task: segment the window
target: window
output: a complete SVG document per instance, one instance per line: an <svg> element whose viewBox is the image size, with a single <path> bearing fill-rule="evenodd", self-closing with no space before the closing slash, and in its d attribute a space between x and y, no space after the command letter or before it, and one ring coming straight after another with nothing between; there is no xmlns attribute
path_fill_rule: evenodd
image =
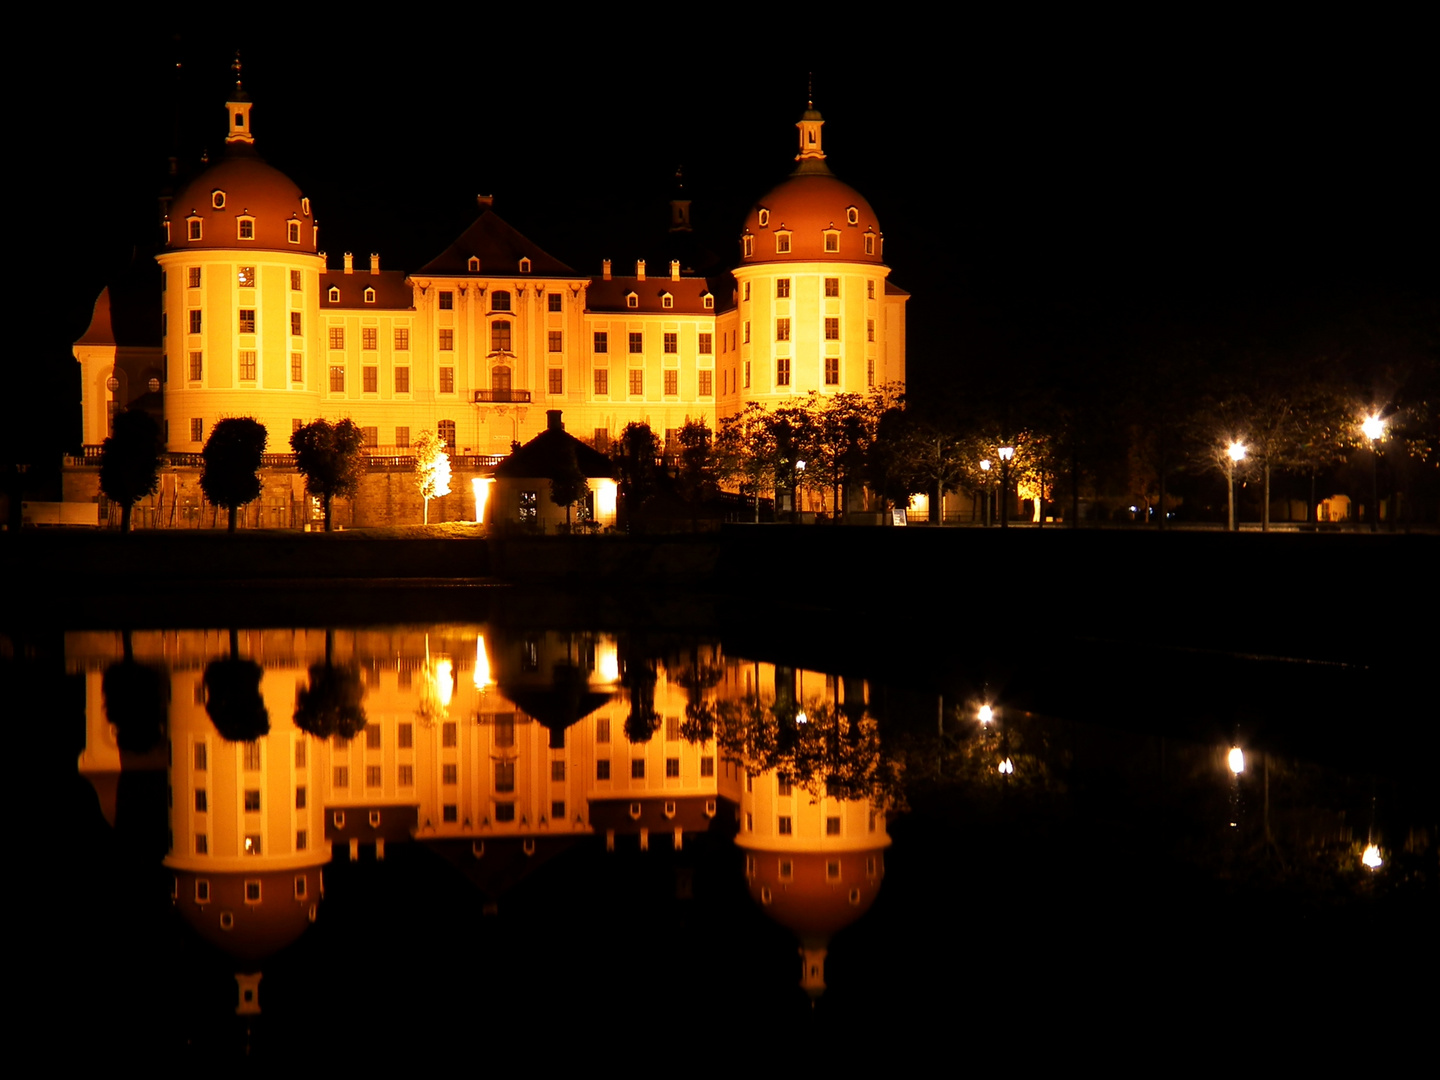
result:
<svg viewBox="0 0 1440 1080"><path fill-rule="evenodd" d="M442 808L442 821L445 823L454 823L458 821L458 813L456 804L445 804Z"/></svg>
<svg viewBox="0 0 1440 1080"><path fill-rule="evenodd" d="M551 802L551 817L556 820L563 820L565 816L565 801L557 800Z"/></svg>
<svg viewBox="0 0 1440 1080"><path fill-rule="evenodd" d="M201 284L201 267L189 267L187 270L187 279L188 287L193 288L199 288Z"/></svg>
<svg viewBox="0 0 1440 1080"><path fill-rule="evenodd" d="M875 247L874 242L875 238L873 234L867 234L864 239L864 248L866 256L875 254Z"/></svg>
<svg viewBox="0 0 1440 1080"><path fill-rule="evenodd" d="M204 833L197 833L195 836L195 850L196 854L208 854L208 836Z"/></svg>
<svg viewBox="0 0 1440 1080"><path fill-rule="evenodd" d="M702 332L698 334L698 352L702 355L713 355L713 333Z"/></svg>
<svg viewBox="0 0 1440 1080"><path fill-rule="evenodd" d="M400 749L412 749L414 744L413 739L414 726L412 722L400 722L397 727L397 747ZM408 443L408 429L405 429L407 436L407 445Z"/></svg>
<svg viewBox="0 0 1440 1080"><path fill-rule="evenodd" d="M290 270L290 287L292 291L300 291L302 288L302 275L300 270Z"/></svg>
<svg viewBox="0 0 1440 1080"><path fill-rule="evenodd" d="M643 332L630 332L628 335L628 350L630 354L639 354L643 353Z"/></svg>
<svg viewBox="0 0 1440 1080"><path fill-rule="evenodd" d="M258 771L261 767L261 750L259 741L250 741L242 744L243 750L243 770L248 771Z"/></svg>
<svg viewBox="0 0 1440 1080"><path fill-rule="evenodd" d="M597 395L608 395L608 369L595 369L593 375L594 393Z"/></svg>
<svg viewBox="0 0 1440 1080"><path fill-rule="evenodd" d="M492 293L491 304L492 311L503 311L507 312L511 310L511 296L510 292L503 290Z"/></svg>
<svg viewBox="0 0 1440 1080"><path fill-rule="evenodd" d="M748 390L751 386L751 362L747 359L744 363L744 387Z"/></svg>
<svg viewBox="0 0 1440 1080"><path fill-rule="evenodd" d="M296 787L295 798L295 807L297 810L306 808L307 804L307 790L304 784Z"/></svg>
<svg viewBox="0 0 1440 1080"><path fill-rule="evenodd" d="M306 850L308 843L308 833L306 829L297 830L296 837L296 842L295 846L297 851L301 851Z"/></svg>
<svg viewBox="0 0 1440 1080"><path fill-rule="evenodd" d="M454 420L439 420L437 427L437 432L441 441L445 444L447 451L453 455L456 448L456 426ZM454 745L453 742L446 745Z"/></svg>
<svg viewBox="0 0 1440 1080"><path fill-rule="evenodd" d="M873 319L868 319L866 325L867 342L875 342L875 323Z"/></svg>
<svg viewBox="0 0 1440 1080"><path fill-rule="evenodd" d="M762 227L766 227L769 223L770 211L766 208L761 208L758 212L758 224Z"/></svg>
<svg viewBox="0 0 1440 1080"><path fill-rule="evenodd" d="M413 765L409 764L402 764L398 766L397 777L397 782L400 787L410 787L414 785Z"/></svg>
<svg viewBox="0 0 1440 1080"><path fill-rule="evenodd" d="M331 326L328 331L329 347L332 349L344 349L345 345L345 331L343 326Z"/></svg>
<svg viewBox="0 0 1440 1080"><path fill-rule="evenodd" d="M438 295L438 305L440 310L453 310L454 306L454 295L453 291L441 291Z"/></svg>
<svg viewBox="0 0 1440 1080"><path fill-rule="evenodd" d="M793 861L789 859L783 859L778 861L778 867L779 879L787 881L792 880L793 876Z"/></svg>
<svg viewBox="0 0 1440 1080"><path fill-rule="evenodd" d="M331 365L329 371L329 391L336 393L342 393L345 388L345 381L344 374L345 370L343 365Z"/></svg>
<svg viewBox="0 0 1440 1080"><path fill-rule="evenodd" d="M238 238L242 240L249 240L254 239L254 220L249 218L240 218L237 223L238 227Z"/></svg>
<svg viewBox="0 0 1440 1080"><path fill-rule="evenodd" d="M206 789L199 789L194 792L195 808L195 813L206 813L208 810L208 798Z"/></svg>
<svg viewBox="0 0 1440 1080"><path fill-rule="evenodd" d="M826 879L830 881L839 880L841 876L841 865L839 860L828 860L826 864Z"/></svg>
<svg viewBox="0 0 1440 1080"><path fill-rule="evenodd" d="M607 744L611 741L610 736L610 720L607 718L599 718L596 723L596 727L595 742Z"/></svg>
<svg viewBox="0 0 1440 1080"><path fill-rule="evenodd" d="M839 340L840 335L839 330L839 317L825 317L825 340Z"/></svg>
<svg viewBox="0 0 1440 1080"><path fill-rule="evenodd" d="M196 880L195 897L197 903L207 903L210 899L210 892L209 881L205 879Z"/></svg>
<svg viewBox="0 0 1440 1080"><path fill-rule="evenodd" d="M744 257L752 257L754 252L754 238L751 236L744 236L742 244Z"/></svg>
<svg viewBox="0 0 1440 1080"><path fill-rule="evenodd" d="M438 347L440 351L454 351L454 329L440 329L438 332Z"/></svg>
<svg viewBox="0 0 1440 1080"><path fill-rule="evenodd" d="M788 357L777 358L776 379L777 386L789 386L791 377L790 360Z"/></svg>
<svg viewBox="0 0 1440 1080"><path fill-rule="evenodd" d="M608 353L608 333L603 331L595 331L593 337L593 351L596 353Z"/></svg>
<svg viewBox="0 0 1440 1080"><path fill-rule="evenodd" d="M713 295L706 293L703 298L703 307L708 310L713 309L714 305L714 299Z"/></svg>
<svg viewBox="0 0 1440 1080"><path fill-rule="evenodd" d="M839 385L839 357L825 357L825 384L830 386Z"/></svg>
<svg viewBox="0 0 1440 1080"><path fill-rule="evenodd" d="M365 767L365 787L378 787L382 786L382 767L378 765L369 765Z"/></svg>
<svg viewBox="0 0 1440 1080"><path fill-rule="evenodd" d="M394 333L394 349L398 351L408 351L410 347L410 332L408 328L395 328Z"/></svg>
<svg viewBox="0 0 1440 1080"><path fill-rule="evenodd" d="M202 332L202 314L199 309L189 310L189 332L193 334L198 334Z"/></svg>
<svg viewBox="0 0 1440 1080"><path fill-rule="evenodd" d="M255 284L255 271L254 267L243 266L238 268L237 277L239 287L246 288L254 288Z"/></svg>
<svg viewBox="0 0 1440 1080"><path fill-rule="evenodd" d="M666 370L663 374L664 379L663 383L665 395L678 395L678 371L674 370Z"/></svg>
<svg viewBox="0 0 1440 1080"><path fill-rule="evenodd" d="M257 354L255 350L241 350L238 355L239 359L239 378L243 381L252 381L256 380Z"/></svg>
<svg viewBox="0 0 1440 1080"><path fill-rule="evenodd" d="M494 353L511 351L511 324L509 320L494 320L491 325L491 351Z"/></svg>
<svg viewBox="0 0 1440 1080"><path fill-rule="evenodd" d="M841 820L839 816L827 816L826 821L826 834L833 836L840 835L841 829Z"/></svg>
<svg viewBox="0 0 1440 1080"><path fill-rule="evenodd" d="M679 778L680 774L680 760L678 757L666 758L665 766L667 778Z"/></svg>
<svg viewBox="0 0 1440 1080"><path fill-rule="evenodd" d="M667 354L674 354L678 353L678 333L663 333L663 352Z"/></svg>
<svg viewBox="0 0 1440 1080"><path fill-rule="evenodd" d="M551 394L559 394L563 393L563 369L559 368L549 368L547 372L548 380L548 392Z"/></svg>
<svg viewBox="0 0 1440 1080"><path fill-rule="evenodd" d="M475 256L470 256L467 262L467 268L469 272L478 272L481 268L481 262L479 258Z"/></svg>
<svg viewBox="0 0 1440 1080"><path fill-rule="evenodd" d="M708 397L713 396L713 372L706 370L698 371L698 393L700 397Z"/></svg>
<svg viewBox="0 0 1440 1080"><path fill-rule="evenodd" d="M395 392L400 393L410 393L410 368L406 366L395 367L394 374Z"/></svg>
<svg viewBox="0 0 1440 1080"><path fill-rule="evenodd" d="M512 793L515 789L515 763L511 761L496 761L494 765L495 789L496 793Z"/></svg>
<svg viewBox="0 0 1440 1080"><path fill-rule="evenodd" d="M378 329L371 327L361 329L362 339L362 350L376 350L378 347Z"/></svg>
<svg viewBox="0 0 1440 1080"><path fill-rule="evenodd" d="M301 874L294 877L294 895L296 899L302 899L306 898L308 891L307 878ZM297 844L297 848L301 848L301 844Z"/></svg>
<svg viewBox="0 0 1440 1080"><path fill-rule="evenodd" d="M298 312L292 312L290 316L290 333L295 336L302 336L303 330L302 314Z"/></svg>
<svg viewBox="0 0 1440 1080"><path fill-rule="evenodd" d="M743 288L742 292L743 300L748 302L751 298L751 283L747 281L743 284Z"/></svg>
<svg viewBox="0 0 1440 1080"><path fill-rule="evenodd" d="M447 748L455 748L457 744L458 727L455 721L447 721L442 724L442 747Z"/></svg>
<svg viewBox="0 0 1440 1080"><path fill-rule="evenodd" d="M871 357L867 359L867 386L872 387L875 385L875 359Z"/></svg>
<svg viewBox="0 0 1440 1080"><path fill-rule="evenodd" d="M662 294L662 309L673 309L673 295L668 293Z"/></svg>
<svg viewBox="0 0 1440 1080"><path fill-rule="evenodd" d="M562 295L557 292L548 294L547 299L548 310L551 312L558 312L562 311Z"/></svg>
<svg viewBox="0 0 1440 1080"><path fill-rule="evenodd" d="M519 272L523 274L530 273L532 264L530 259L528 257L524 257L519 260Z"/></svg>
<svg viewBox="0 0 1440 1080"><path fill-rule="evenodd" d="M749 344L751 340L751 323L747 320L744 324L744 343Z"/></svg>
<svg viewBox="0 0 1440 1080"><path fill-rule="evenodd" d="M826 253L838 253L839 249L839 232L826 231L824 235L824 249Z"/></svg>
<svg viewBox="0 0 1440 1080"><path fill-rule="evenodd" d="M255 311L252 309L239 309L239 333L255 333Z"/></svg>
<svg viewBox="0 0 1440 1080"><path fill-rule="evenodd" d="M781 299L786 299L790 297L791 279L778 279L776 282L776 298Z"/></svg>
<svg viewBox="0 0 1440 1080"><path fill-rule="evenodd" d="M553 330L548 332L548 352L557 353L563 351L563 331Z"/></svg>
<svg viewBox="0 0 1440 1080"><path fill-rule="evenodd" d="M340 765L333 768L333 786L337 788L348 788L349 782L348 766Z"/></svg>
<svg viewBox="0 0 1440 1080"><path fill-rule="evenodd" d="M848 224L853 225L858 224L858 208L854 206L849 206L846 212L846 219Z"/></svg>
<svg viewBox="0 0 1440 1080"><path fill-rule="evenodd" d="M515 821L515 802L505 801L507 802L497 802L495 806L495 819L497 823L506 823ZM526 841L527 852L532 841Z"/></svg>
<svg viewBox="0 0 1440 1080"><path fill-rule="evenodd" d="M627 308L632 309L638 309L638 296L632 292L626 295Z"/></svg>
<svg viewBox="0 0 1440 1080"><path fill-rule="evenodd" d="M298 769L306 768L307 756L305 742L300 741L295 744L295 767Z"/></svg>
<svg viewBox="0 0 1440 1080"><path fill-rule="evenodd" d="M596 761L596 780L607 781L611 778L610 771L610 761L607 759L601 759Z"/></svg>
<svg viewBox="0 0 1440 1080"><path fill-rule="evenodd" d="M340 289L333 285L328 291L327 296L329 303L339 303L341 298Z"/></svg>
<svg viewBox="0 0 1440 1080"><path fill-rule="evenodd" d="M876 299L876 284L874 280L867 280L867 299L872 300Z"/></svg>
<svg viewBox="0 0 1440 1080"><path fill-rule="evenodd" d="M781 835L792 835L792 818L789 816L780 816L778 819L778 833Z"/></svg>
<svg viewBox="0 0 1440 1080"><path fill-rule="evenodd" d="M521 491L519 501L519 520L524 521L536 521L538 510L537 495L536 491Z"/></svg>
<svg viewBox="0 0 1440 1080"><path fill-rule="evenodd" d="M702 778L714 777L715 773L715 758L712 756L705 756L700 759L700 774Z"/></svg>
<svg viewBox="0 0 1440 1080"><path fill-rule="evenodd" d="M777 253L790 253L790 234L787 232L775 233L775 239L776 245L775 249Z"/></svg>
<svg viewBox="0 0 1440 1080"><path fill-rule="evenodd" d="M410 444L409 431L409 426L398 426L395 428L394 445L398 448L408 448Z"/></svg>
<svg viewBox="0 0 1440 1080"><path fill-rule="evenodd" d="M295 221L287 222L287 236L288 242L298 244L300 241L300 223Z"/></svg>
<svg viewBox="0 0 1440 1080"><path fill-rule="evenodd" d="M643 779L645 776L645 759L641 758L631 760L630 767L630 775L632 779Z"/></svg>
<svg viewBox="0 0 1440 1080"><path fill-rule="evenodd" d="M780 797L789 797L793 795L793 781L788 776L777 776L777 795Z"/></svg>
<svg viewBox="0 0 1440 1080"><path fill-rule="evenodd" d="M643 369L634 369L629 372L629 393L632 395L643 395L644 391Z"/></svg>
<svg viewBox="0 0 1440 1080"><path fill-rule="evenodd" d="M368 287L364 290L363 299L366 304L372 304L376 302L377 295L373 287Z"/></svg>
<svg viewBox="0 0 1440 1080"><path fill-rule="evenodd" d="M202 222L198 219L188 219L188 238L192 241L197 241L202 239Z"/></svg>
<svg viewBox="0 0 1440 1080"><path fill-rule="evenodd" d="M444 394L454 393L454 368L449 366L439 367L439 373L438 392Z"/></svg>
<svg viewBox="0 0 1440 1080"><path fill-rule="evenodd" d="M191 381L199 381L202 377L202 353L199 351L193 351L189 353L188 376Z"/></svg>
<svg viewBox="0 0 1440 1080"><path fill-rule="evenodd" d="M791 333L791 326L789 318L782 318L777 320L776 327L776 341L789 341Z"/></svg>
<svg viewBox="0 0 1440 1080"><path fill-rule="evenodd" d="M824 295L827 297L837 297L840 295L839 282L838 278L828 277L824 279Z"/></svg>

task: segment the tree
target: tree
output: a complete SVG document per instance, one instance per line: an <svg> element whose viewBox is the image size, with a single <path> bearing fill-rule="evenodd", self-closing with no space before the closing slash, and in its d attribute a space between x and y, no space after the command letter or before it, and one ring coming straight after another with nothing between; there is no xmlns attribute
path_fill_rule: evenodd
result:
<svg viewBox="0 0 1440 1080"><path fill-rule="evenodd" d="M551 479L550 496L552 503L565 508L567 532L571 525L571 512L574 505L584 500L589 492L588 480L579 466L572 442L566 449L567 451L559 472Z"/></svg>
<svg viewBox="0 0 1440 1080"><path fill-rule="evenodd" d="M632 422L626 425L616 442L613 457L618 475L618 492L627 527L630 516L638 511L646 501L656 494L658 485L656 462L660 455L660 444L648 424Z"/></svg>
<svg viewBox="0 0 1440 1080"><path fill-rule="evenodd" d="M415 463L418 487L424 503L424 523L428 525L428 502L433 498L441 497L450 493L451 466L445 444L433 430L425 429L419 435L411 448Z"/></svg>
<svg viewBox="0 0 1440 1080"><path fill-rule="evenodd" d="M747 402L741 412L721 419L715 446L718 471L722 480L736 484L742 495L751 494L754 500L754 519L758 524L760 494L763 489L774 485L774 452L773 433L767 411L761 403Z"/></svg>
<svg viewBox="0 0 1440 1080"><path fill-rule="evenodd" d="M333 425L322 419L301 427L292 434L291 445L297 456L297 467L306 478L306 491L323 499L325 531L332 532L332 503L335 496L353 496L357 493L362 464L363 431L346 417Z"/></svg>
<svg viewBox="0 0 1440 1080"><path fill-rule="evenodd" d="M115 415L112 435L102 443L99 478L100 490L110 499L121 506L121 532L130 532L132 510L135 503L158 489L162 448L159 426L146 412L126 410Z"/></svg>
<svg viewBox="0 0 1440 1080"><path fill-rule="evenodd" d="M676 481L679 494L691 507L692 528L696 521L700 505L713 499L718 489L715 456L712 445L711 432L703 420L686 420L679 434L680 460Z"/></svg>
<svg viewBox="0 0 1440 1080"><path fill-rule="evenodd" d="M206 498L213 504L225 507L228 512L228 532L236 531L238 509L259 497L263 486L259 474L268 438L265 426L251 417L222 419L213 427L202 451L203 467L200 484Z"/></svg>

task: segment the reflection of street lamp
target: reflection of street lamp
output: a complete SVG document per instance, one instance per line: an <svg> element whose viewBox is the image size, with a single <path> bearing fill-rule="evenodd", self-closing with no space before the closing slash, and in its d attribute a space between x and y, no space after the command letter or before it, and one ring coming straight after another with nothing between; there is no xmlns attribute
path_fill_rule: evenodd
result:
<svg viewBox="0 0 1440 1080"><path fill-rule="evenodd" d="M1231 771L1237 776L1243 772L1245 767L1244 755L1242 750L1237 746L1231 748L1227 757L1227 764Z"/></svg>
<svg viewBox="0 0 1440 1080"><path fill-rule="evenodd" d="M1379 508L1378 495L1378 444L1384 434L1384 421L1377 415L1371 415L1364 420L1361 426L1363 434L1371 441L1372 451L1372 500L1370 529L1373 533L1378 531Z"/></svg>
<svg viewBox="0 0 1440 1080"><path fill-rule="evenodd" d="M984 498L984 525L988 528L990 524L990 495L988 479L988 474L991 468L991 462L987 459L982 459L979 464L980 469L986 474L987 478L983 486Z"/></svg>
<svg viewBox="0 0 1440 1080"><path fill-rule="evenodd" d="M982 725L986 725L993 721L994 717L994 713L992 707L988 704L983 704L978 711L978 718Z"/></svg>
<svg viewBox="0 0 1440 1080"><path fill-rule="evenodd" d="M1002 530L1008 527L1008 501L1009 497L1008 474L1009 464L1014 454L1014 448L1010 446L1001 446L998 450L1002 465L1000 514Z"/></svg>
<svg viewBox="0 0 1440 1080"><path fill-rule="evenodd" d="M1235 509L1234 466L1245 459L1247 451L1246 445L1238 441L1232 441L1227 450L1227 475L1229 491L1228 531L1237 531L1237 525Z"/></svg>
<svg viewBox="0 0 1440 1080"><path fill-rule="evenodd" d="M792 491L792 505L795 521L800 523L800 508L798 500L799 491L803 482L803 474L806 463L802 460L796 460L794 487Z"/></svg>

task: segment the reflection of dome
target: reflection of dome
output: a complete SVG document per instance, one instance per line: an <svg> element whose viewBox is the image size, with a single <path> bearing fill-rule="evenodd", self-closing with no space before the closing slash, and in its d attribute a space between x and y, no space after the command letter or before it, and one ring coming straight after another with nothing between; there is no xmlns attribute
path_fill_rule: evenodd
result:
<svg viewBox="0 0 1440 1080"><path fill-rule="evenodd" d="M313 221L299 187L282 173L264 162L250 145L238 144L228 147L223 158L187 185L172 202L169 249L252 247L315 253L316 245ZM241 218L253 219L253 239L241 239ZM200 239L191 241L187 222L194 217L201 222ZM298 243L289 242L289 222L300 223Z"/></svg>
<svg viewBox="0 0 1440 1080"><path fill-rule="evenodd" d="M867 912L877 895L884 876L884 848L857 851L796 852L767 850L746 851L754 869L748 880L751 896L772 919L791 930L808 947L821 947L832 936Z"/></svg>
<svg viewBox="0 0 1440 1080"><path fill-rule="evenodd" d="M256 872L210 872L176 871L174 902L184 917L203 938L236 958L258 962L297 940L316 917L321 893L320 866Z"/></svg>

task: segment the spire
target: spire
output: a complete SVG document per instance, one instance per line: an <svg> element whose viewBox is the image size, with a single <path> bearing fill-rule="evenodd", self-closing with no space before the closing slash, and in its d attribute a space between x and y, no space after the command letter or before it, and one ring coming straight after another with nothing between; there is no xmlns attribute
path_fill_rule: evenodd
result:
<svg viewBox="0 0 1440 1080"><path fill-rule="evenodd" d="M253 145L254 140L251 130L250 115L251 103L242 83L242 66L238 49L231 67L235 75L235 87L227 99L226 105L229 118L229 129L226 139L227 145L240 144Z"/></svg>
<svg viewBox="0 0 1440 1080"><path fill-rule="evenodd" d="M683 167L677 167L675 174L675 189L671 200L670 233L691 232L690 215L691 200L686 197L684 189L683 174Z"/></svg>
<svg viewBox="0 0 1440 1080"><path fill-rule="evenodd" d="M824 123L821 113L814 108L813 93L813 84L808 89L807 108L797 124L800 134L800 150L795 159L799 163L794 174L804 174L811 173L829 175L830 171L825 159L822 143L822 130Z"/></svg>

